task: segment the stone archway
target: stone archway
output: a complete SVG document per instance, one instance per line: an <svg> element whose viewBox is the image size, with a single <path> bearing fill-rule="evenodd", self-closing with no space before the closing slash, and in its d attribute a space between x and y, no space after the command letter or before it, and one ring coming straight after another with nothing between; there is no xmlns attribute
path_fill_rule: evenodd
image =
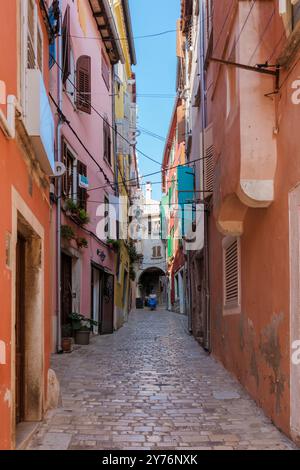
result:
<svg viewBox="0 0 300 470"><path fill-rule="evenodd" d="M145 303L146 297L152 293L155 293L157 296L159 306L166 304L166 276L165 272L161 269L156 267L152 267L144 270L140 275L138 281L138 296L143 302L143 306Z"/></svg>

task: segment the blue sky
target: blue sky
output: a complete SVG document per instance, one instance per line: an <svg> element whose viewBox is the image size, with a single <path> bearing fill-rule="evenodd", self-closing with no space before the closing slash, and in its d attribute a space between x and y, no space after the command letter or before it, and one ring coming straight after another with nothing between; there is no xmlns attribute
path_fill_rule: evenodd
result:
<svg viewBox="0 0 300 470"><path fill-rule="evenodd" d="M135 68L138 94L153 93L175 95L176 66L177 62L176 55L176 32L152 38L135 39L135 43L138 64ZM138 36L158 33L163 31L176 29L176 22L180 15L180 0L130 0L134 36ZM174 100L169 98L146 98L138 97L138 106L139 112L138 125L165 138L168 131ZM164 146L163 142L142 133L138 140L138 148L151 157L161 162ZM140 170L143 175L160 170L159 165L148 160L143 156L139 154L139 162ZM153 187L153 197L160 199L161 195L161 185L156 183ZM155 182L162 180L160 174L145 178L144 182L149 180Z"/></svg>

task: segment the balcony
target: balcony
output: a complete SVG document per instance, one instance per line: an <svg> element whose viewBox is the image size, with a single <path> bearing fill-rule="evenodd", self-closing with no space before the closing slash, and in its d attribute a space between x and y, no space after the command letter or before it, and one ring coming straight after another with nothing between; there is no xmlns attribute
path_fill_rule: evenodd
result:
<svg viewBox="0 0 300 470"><path fill-rule="evenodd" d="M36 156L44 172L49 175L52 175L54 170L54 121L47 93L42 76L40 71L36 69L28 69L26 72L26 107L25 126L35 151Z"/></svg>

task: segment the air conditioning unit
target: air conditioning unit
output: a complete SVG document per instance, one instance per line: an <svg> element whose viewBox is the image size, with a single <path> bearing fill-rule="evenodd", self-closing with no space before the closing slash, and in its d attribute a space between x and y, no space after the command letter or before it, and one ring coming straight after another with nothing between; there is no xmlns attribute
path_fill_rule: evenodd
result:
<svg viewBox="0 0 300 470"><path fill-rule="evenodd" d="M39 69L28 69L26 72L26 105L25 126L32 143L36 156L39 161L44 172L49 175L53 175L55 170L54 145L54 120L43 78Z"/></svg>

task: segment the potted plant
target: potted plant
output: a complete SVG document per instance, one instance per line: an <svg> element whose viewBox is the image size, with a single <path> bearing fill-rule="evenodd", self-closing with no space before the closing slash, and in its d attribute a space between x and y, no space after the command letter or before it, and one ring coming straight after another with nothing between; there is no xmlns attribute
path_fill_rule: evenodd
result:
<svg viewBox="0 0 300 470"><path fill-rule="evenodd" d="M78 208L77 203L72 199L70 198L65 201L65 205L64 207L67 213L72 214L76 214L78 210Z"/></svg>
<svg viewBox="0 0 300 470"><path fill-rule="evenodd" d="M111 248L116 252L118 252L120 249L120 241L118 240L111 239L107 239L107 243L110 247Z"/></svg>
<svg viewBox="0 0 300 470"><path fill-rule="evenodd" d="M79 249L82 248L87 248L88 246L88 241L83 237L78 237L76 240L77 245Z"/></svg>
<svg viewBox="0 0 300 470"><path fill-rule="evenodd" d="M71 227L67 225L62 225L61 228L61 237L69 241L75 238L75 233L72 227Z"/></svg>
<svg viewBox="0 0 300 470"><path fill-rule="evenodd" d="M88 345L90 341L90 336L91 330L93 326L97 326L98 324L97 322L82 315L78 313L74 312L69 316L72 326L72 328L75 334L75 343L81 345Z"/></svg>
<svg viewBox="0 0 300 470"><path fill-rule="evenodd" d="M61 343L63 352L68 353L72 352L72 341L73 343L72 334L72 325L70 324L66 324L62 325L62 341Z"/></svg>

